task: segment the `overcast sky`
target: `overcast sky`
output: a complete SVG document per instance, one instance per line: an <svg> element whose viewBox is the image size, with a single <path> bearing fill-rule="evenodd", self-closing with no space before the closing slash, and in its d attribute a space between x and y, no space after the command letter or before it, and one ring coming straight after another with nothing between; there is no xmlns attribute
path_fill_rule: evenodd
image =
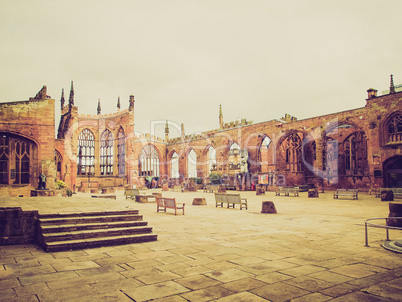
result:
<svg viewBox="0 0 402 302"><path fill-rule="evenodd" d="M187 134L210 130L218 128L219 103L223 108L224 123L243 118L257 122L281 118L286 113L301 119L357 108L364 106L368 88L376 88L381 92L389 88L389 75L394 74L395 85L402 81L402 17L402 0L329 0L250 0L246 1L232 0L143 0L112 1L92 0L47 1L41 0L0 0L0 102L26 100L46 85L50 96L56 100L56 115L60 116L59 105L62 88L68 101L71 80L75 83L75 102L81 114L96 114L97 102L101 99L102 113L114 113L119 95L123 109L128 108L129 95L135 95L135 130L142 133L150 132L150 122L168 120L179 125L183 123Z"/></svg>

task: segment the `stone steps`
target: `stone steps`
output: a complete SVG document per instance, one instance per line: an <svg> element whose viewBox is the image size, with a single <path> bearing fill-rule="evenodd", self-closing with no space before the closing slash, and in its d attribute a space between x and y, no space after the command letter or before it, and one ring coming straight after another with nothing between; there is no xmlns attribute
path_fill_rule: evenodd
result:
<svg viewBox="0 0 402 302"><path fill-rule="evenodd" d="M94 212L82 213L56 214L45 214L39 215L38 241L44 250L51 252L107 246L153 241L157 240L157 235L152 233L152 228L147 226L147 222L143 221L143 218L136 209L131 211Z"/></svg>

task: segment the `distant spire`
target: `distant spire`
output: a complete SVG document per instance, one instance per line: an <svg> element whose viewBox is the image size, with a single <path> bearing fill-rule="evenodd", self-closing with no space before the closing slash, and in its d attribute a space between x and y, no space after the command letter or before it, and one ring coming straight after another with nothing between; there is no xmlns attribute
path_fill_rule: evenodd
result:
<svg viewBox="0 0 402 302"><path fill-rule="evenodd" d="M135 103L134 95L130 95L129 102L129 111L134 111L134 101Z"/></svg>
<svg viewBox="0 0 402 302"><path fill-rule="evenodd" d="M223 127L223 115L222 110L222 106L220 103L219 116L219 121L220 129L224 128Z"/></svg>
<svg viewBox="0 0 402 302"><path fill-rule="evenodd" d="M185 136L184 123L181 123L181 134L183 140Z"/></svg>
<svg viewBox="0 0 402 302"><path fill-rule="evenodd" d="M165 140L169 140L169 130L168 121L166 121L165 132Z"/></svg>
<svg viewBox="0 0 402 302"><path fill-rule="evenodd" d="M393 80L393 76L391 73L390 80L390 94L396 93L395 92L395 88Z"/></svg>
<svg viewBox="0 0 402 302"><path fill-rule="evenodd" d="M98 115L101 115L101 110L100 99L98 99L98 103L97 112Z"/></svg>
<svg viewBox="0 0 402 302"><path fill-rule="evenodd" d="M62 90L62 93L60 101L61 105L61 109L63 109L65 102L64 91L64 87Z"/></svg>
<svg viewBox="0 0 402 302"><path fill-rule="evenodd" d="M120 104L120 97L118 97L117 107L119 111L121 107Z"/></svg>
<svg viewBox="0 0 402 302"><path fill-rule="evenodd" d="M70 97L69 98L69 105L72 106L74 105L74 94L73 81L71 81Z"/></svg>

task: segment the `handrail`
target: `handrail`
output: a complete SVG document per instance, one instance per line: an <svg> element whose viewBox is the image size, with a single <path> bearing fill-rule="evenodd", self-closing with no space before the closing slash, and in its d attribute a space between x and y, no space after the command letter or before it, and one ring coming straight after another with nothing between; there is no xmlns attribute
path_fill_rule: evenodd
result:
<svg viewBox="0 0 402 302"><path fill-rule="evenodd" d="M387 217L385 218L371 218L366 220L365 223L365 246L368 247L368 226L373 227L381 228L385 228L386 230L386 234L387 238L386 241L389 241L389 229L402 230L402 227L397 227L384 225L374 224L367 221L384 219L385 221L388 219L401 219L402 221L402 217Z"/></svg>

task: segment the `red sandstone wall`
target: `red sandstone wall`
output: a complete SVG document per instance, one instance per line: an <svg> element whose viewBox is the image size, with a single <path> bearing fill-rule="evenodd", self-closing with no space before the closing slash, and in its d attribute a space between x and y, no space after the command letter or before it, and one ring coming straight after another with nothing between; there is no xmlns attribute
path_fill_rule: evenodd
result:
<svg viewBox="0 0 402 302"><path fill-rule="evenodd" d="M38 148L37 160L31 161L31 169L32 173L30 182L32 187L36 188L38 184L38 177L41 172L47 176L47 187L54 190L55 168L55 104L54 99L46 98L41 99L32 99L28 101L4 103L0 103L0 131L8 132L25 137L35 142Z"/></svg>

